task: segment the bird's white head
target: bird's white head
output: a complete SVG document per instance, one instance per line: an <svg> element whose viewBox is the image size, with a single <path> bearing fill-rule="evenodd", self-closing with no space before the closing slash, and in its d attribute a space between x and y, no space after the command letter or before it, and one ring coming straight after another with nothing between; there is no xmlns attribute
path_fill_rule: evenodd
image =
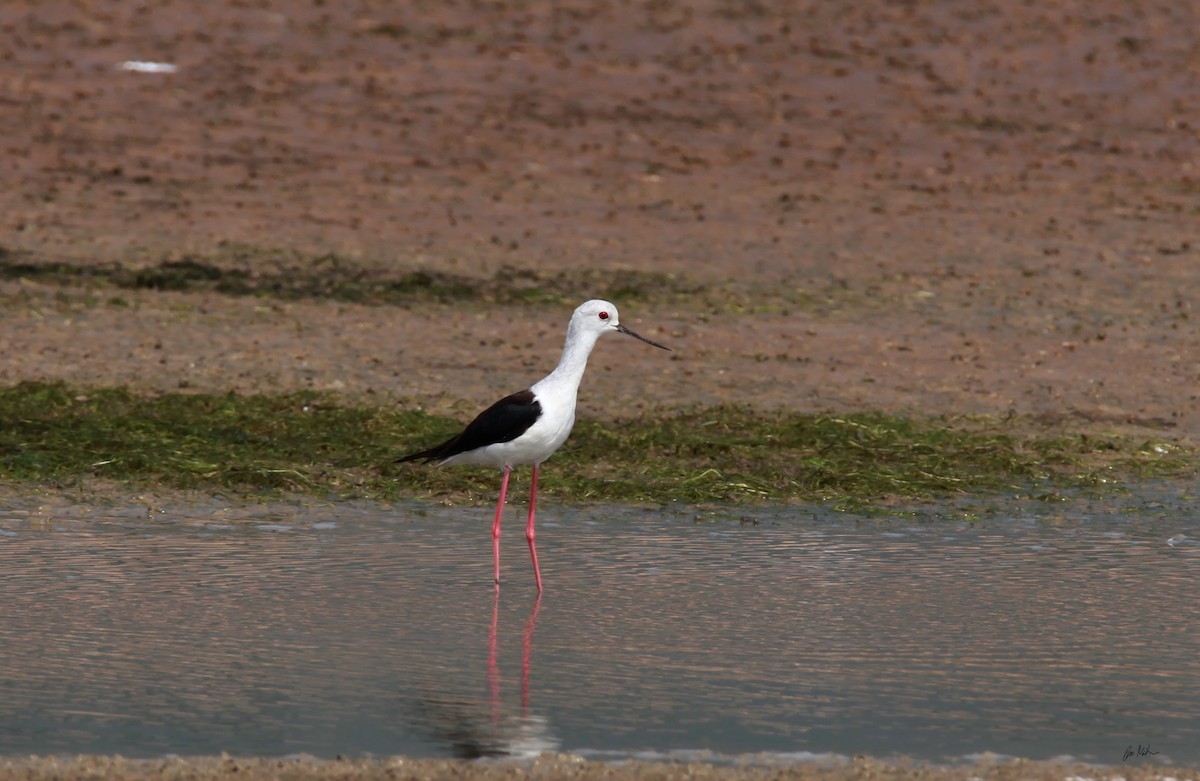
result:
<svg viewBox="0 0 1200 781"><path fill-rule="evenodd" d="M617 308L611 302L595 299L586 302L579 306L573 314L569 329L569 333L590 333L598 336L611 331L619 331L659 348L670 351L667 347L639 335L620 324Z"/></svg>
<svg viewBox="0 0 1200 781"><path fill-rule="evenodd" d="M595 299L584 303L577 308L572 317L571 326L586 331L593 331L599 334L616 329L619 324L618 310L615 305L607 301Z"/></svg>

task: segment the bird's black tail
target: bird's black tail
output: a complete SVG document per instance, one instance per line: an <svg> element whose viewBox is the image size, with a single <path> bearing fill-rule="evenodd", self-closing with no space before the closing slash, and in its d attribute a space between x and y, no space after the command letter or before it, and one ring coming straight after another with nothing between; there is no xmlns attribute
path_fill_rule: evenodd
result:
<svg viewBox="0 0 1200 781"><path fill-rule="evenodd" d="M447 457L447 452L452 444L457 440L457 436L445 442L431 448L418 452L406 455L396 459L394 463L401 463L413 461L422 461L429 463L440 460Z"/></svg>

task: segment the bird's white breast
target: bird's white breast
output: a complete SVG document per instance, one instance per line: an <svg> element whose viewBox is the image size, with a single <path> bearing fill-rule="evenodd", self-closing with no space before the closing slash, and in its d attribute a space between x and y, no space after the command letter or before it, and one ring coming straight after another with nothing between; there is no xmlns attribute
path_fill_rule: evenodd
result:
<svg viewBox="0 0 1200 781"><path fill-rule="evenodd" d="M541 408L541 415L522 435L508 442L493 444L446 459L445 464L478 464L498 467L540 464L561 447L571 433L575 419L575 397L560 398L556 395L539 393L537 398Z"/></svg>

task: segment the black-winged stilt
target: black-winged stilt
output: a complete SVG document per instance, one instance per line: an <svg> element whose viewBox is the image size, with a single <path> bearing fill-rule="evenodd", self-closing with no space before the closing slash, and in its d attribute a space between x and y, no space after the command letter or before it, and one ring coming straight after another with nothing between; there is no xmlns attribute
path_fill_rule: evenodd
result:
<svg viewBox="0 0 1200 781"><path fill-rule="evenodd" d="M578 307L571 318L561 359L553 372L527 389L505 397L483 411L459 434L440 445L402 457L397 462L422 460L442 465L465 464L494 466L504 470L492 530L495 583L500 583L499 537L511 469L520 465L532 465L529 511L526 532L538 590L543 590L535 543L535 521L539 466L567 440L574 423L577 394L590 353L601 335L614 331L623 333L665 350L670 349L639 335L620 324L616 307L608 301L590 300Z"/></svg>

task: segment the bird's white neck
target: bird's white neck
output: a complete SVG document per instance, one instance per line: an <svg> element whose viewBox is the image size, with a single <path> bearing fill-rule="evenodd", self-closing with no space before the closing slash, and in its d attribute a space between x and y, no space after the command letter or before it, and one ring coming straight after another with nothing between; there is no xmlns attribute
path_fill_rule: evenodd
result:
<svg viewBox="0 0 1200 781"><path fill-rule="evenodd" d="M573 324L568 330L566 342L558 366L546 377L537 383L534 388L552 386L577 391L585 371L588 359L600 334L599 332L576 329Z"/></svg>

